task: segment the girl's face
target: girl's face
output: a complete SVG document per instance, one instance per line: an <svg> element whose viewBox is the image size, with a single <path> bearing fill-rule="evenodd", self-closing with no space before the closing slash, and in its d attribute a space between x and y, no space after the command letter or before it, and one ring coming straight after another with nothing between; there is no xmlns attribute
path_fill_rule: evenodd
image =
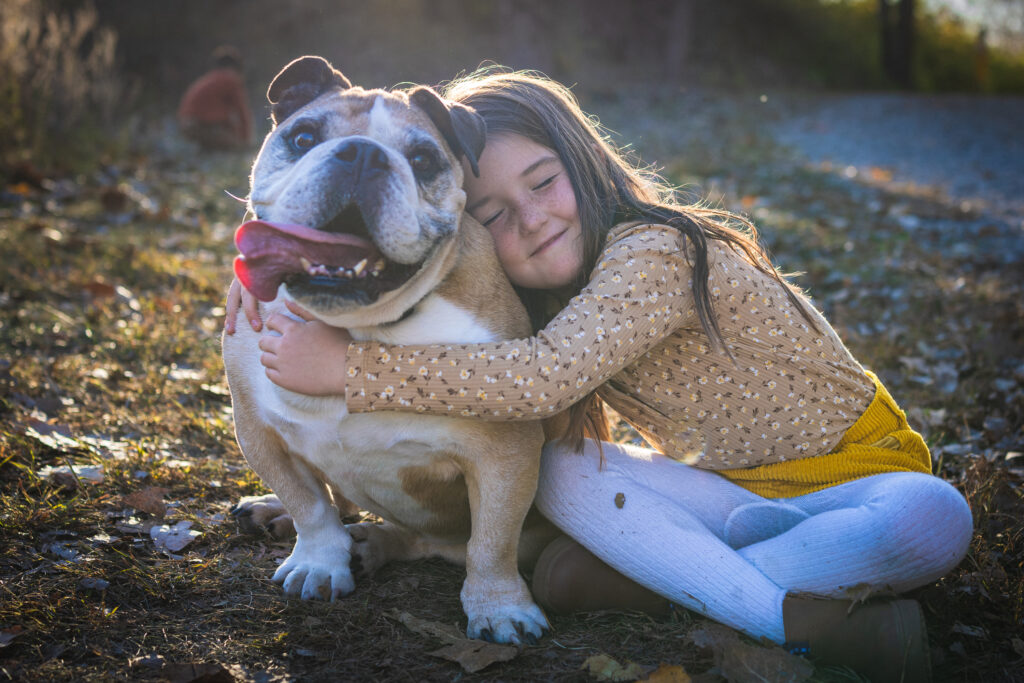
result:
<svg viewBox="0 0 1024 683"><path fill-rule="evenodd" d="M516 134L500 134L489 139L479 161L479 179L466 169L467 212L489 229L495 242L497 255L509 279L518 286L534 289L558 289L571 284L583 267L583 247L582 232L574 192L568 175L558 156L553 150Z"/></svg>

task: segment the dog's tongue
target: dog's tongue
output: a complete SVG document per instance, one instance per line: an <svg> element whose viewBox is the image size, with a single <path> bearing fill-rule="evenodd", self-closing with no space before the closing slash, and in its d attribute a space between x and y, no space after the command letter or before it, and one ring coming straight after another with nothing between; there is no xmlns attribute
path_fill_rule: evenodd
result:
<svg viewBox="0 0 1024 683"><path fill-rule="evenodd" d="M351 267L364 258L374 259L378 253L373 243L350 234L325 232L303 226L271 223L254 219L243 224L236 230L235 243L241 255L234 259L234 271L242 285L261 301L273 300L282 281L290 274L307 272L299 259L304 258L312 263L333 267Z"/></svg>

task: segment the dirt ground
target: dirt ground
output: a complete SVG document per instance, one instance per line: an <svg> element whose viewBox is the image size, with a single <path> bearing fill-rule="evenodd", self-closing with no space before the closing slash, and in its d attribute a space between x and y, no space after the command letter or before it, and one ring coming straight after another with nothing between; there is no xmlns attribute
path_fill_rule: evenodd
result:
<svg viewBox="0 0 1024 683"><path fill-rule="evenodd" d="M238 496L266 492L236 447L218 346L235 229L243 209L230 195L246 196L249 155L199 156L165 127L134 154L77 177L41 177L27 168L0 193L0 613L0 680L335 681L498 681L685 680L861 680L849 670L811 669L777 648L763 647L681 609L668 619L609 613L552 619L552 634L522 651L487 648L460 638L466 624L457 598L463 570L437 561L390 565L334 605L286 600L269 577L290 546L240 532L227 511ZM933 449L935 471L967 495L977 524L969 555L952 574L911 594L925 607L936 681L1024 681L1024 241L1021 134L1024 100L954 99L693 90L581 93L586 106L687 192L751 216L779 262L813 298L863 364L878 373Z"/></svg>

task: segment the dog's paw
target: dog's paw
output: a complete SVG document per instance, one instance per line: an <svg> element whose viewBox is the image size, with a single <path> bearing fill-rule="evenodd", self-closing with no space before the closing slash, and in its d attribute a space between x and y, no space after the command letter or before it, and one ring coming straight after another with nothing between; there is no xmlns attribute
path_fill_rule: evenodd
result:
<svg viewBox="0 0 1024 683"><path fill-rule="evenodd" d="M269 495L243 497L231 508L230 512L235 518L241 531L248 534L258 534L265 531L276 539L287 539L295 536L295 529L292 519L276 495Z"/></svg>
<svg viewBox="0 0 1024 683"><path fill-rule="evenodd" d="M467 630L468 637L496 643L529 644L536 644L539 639L550 628L546 618L539 606L531 602L526 604L500 605L488 609L467 611L469 619Z"/></svg>
<svg viewBox="0 0 1024 683"><path fill-rule="evenodd" d="M352 539L350 568L354 575L361 578L370 577L379 569L391 559L387 549L387 542L386 533L382 531L382 526L371 522L362 522L345 526Z"/></svg>
<svg viewBox="0 0 1024 683"><path fill-rule="evenodd" d="M314 540L307 540L300 535L291 554L278 568L272 578L273 582L282 583L285 594L305 600L319 599L333 601L352 592L356 586L349 566L350 558L349 550L351 543L347 535L330 538L320 537Z"/></svg>

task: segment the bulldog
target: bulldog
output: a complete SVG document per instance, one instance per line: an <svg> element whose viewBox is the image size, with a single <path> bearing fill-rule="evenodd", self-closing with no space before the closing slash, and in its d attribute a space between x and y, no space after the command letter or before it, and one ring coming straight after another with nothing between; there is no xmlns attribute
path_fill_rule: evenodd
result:
<svg viewBox="0 0 1024 683"><path fill-rule="evenodd" d="M240 282L260 300L261 317L287 311L283 303L290 298L329 325L347 328L355 339L397 344L468 343L520 338L531 334L525 310L497 262L489 232L464 212L463 161L474 173L485 141L485 123L473 109L443 100L427 86L396 93L355 87L323 58L307 56L289 63L269 85L273 127L260 149L251 173L250 220L237 229L235 271ZM535 492L543 434L539 422L487 422L472 419L391 412L349 414L343 397L309 397L273 385L260 363L259 335L244 325L223 339L223 355L232 399L237 440L250 466L276 494L242 500L235 514L293 522L296 538L292 552L272 576L288 595L332 600L354 591L353 567L365 575L389 561L439 556L467 566L460 599L468 619L467 635L499 642L534 642L548 626L517 569L517 559L532 561L551 532L521 533ZM376 514L384 523L342 524L340 512L353 506Z"/></svg>

